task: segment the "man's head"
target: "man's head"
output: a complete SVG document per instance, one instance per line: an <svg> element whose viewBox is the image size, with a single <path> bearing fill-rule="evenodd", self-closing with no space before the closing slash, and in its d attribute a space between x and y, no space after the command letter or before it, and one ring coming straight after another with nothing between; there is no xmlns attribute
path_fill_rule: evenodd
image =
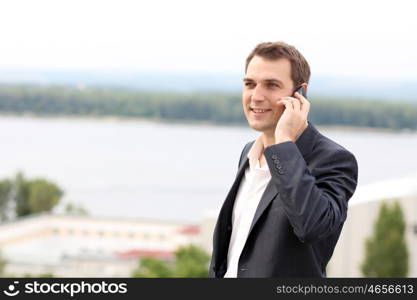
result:
<svg viewBox="0 0 417 300"><path fill-rule="evenodd" d="M308 63L298 50L294 47L282 42L268 43L260 43L249 55L246 60L244 84L242 99L244 112L249 124L253 129L264 132L273 132L279 119L284 111L284 106L274 103L282 97L292 96L296 88L303 86L307 89L307 87L310 77L310 69Z"/></svg>

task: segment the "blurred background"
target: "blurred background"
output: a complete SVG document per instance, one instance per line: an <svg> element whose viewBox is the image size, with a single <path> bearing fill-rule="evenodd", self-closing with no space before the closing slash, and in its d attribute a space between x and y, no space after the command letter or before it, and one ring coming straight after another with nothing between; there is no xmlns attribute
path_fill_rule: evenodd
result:
<svg viewBox="0 0 417 300"><path fill-rule="evenodd" d="M312 74L308 97L312 104L310 119L322 132L354 153L359 163L359 181L357 191L349 202L348 218L327 272L329 277L417 277L417 48L415 8L413 1L176 1L15 0L0 2L0 276L91 277L207 277L213 230L217 215L236 174L239 154L247 142L259 134L248 127L241 106L241 92L245 58L259 42L284 41L298 48L310 63Z"/></svg>

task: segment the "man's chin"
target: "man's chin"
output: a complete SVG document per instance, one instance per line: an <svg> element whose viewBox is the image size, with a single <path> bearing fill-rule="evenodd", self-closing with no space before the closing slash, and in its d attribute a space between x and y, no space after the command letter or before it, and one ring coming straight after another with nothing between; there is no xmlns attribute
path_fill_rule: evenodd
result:
<svg viewBox="0 0 417 300"><path fill-rule="evenodd" d="M268 132L274 129L271 125L261 124L254 122L248 122L250 127L255 130L261 132Z"/></svg>

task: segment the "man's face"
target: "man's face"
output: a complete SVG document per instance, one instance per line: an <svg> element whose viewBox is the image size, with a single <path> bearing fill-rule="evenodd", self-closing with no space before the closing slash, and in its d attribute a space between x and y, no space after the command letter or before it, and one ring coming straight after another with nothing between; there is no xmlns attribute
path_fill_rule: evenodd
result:
<svg viewBox="0 0 417 300"><path fill-rule="evenodd" d="M280 118L284 110L284 106L274 103L281 97L291 96L294 88L291 76L291 65L289 60L285 58L274 60L268 60L258 56L254 56L248 65L246 75L244 79L244 84L242 96L243 108L250 127L258 131L266 133L273 133Z"/></svg>

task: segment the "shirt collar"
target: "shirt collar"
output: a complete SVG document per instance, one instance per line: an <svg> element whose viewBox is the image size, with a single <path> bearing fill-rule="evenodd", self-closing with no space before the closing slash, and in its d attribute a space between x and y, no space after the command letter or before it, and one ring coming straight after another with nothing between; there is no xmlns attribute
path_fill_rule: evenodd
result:
<svg viewBox="0 0 417 300"><path fill-rule="evenodd" d="M262 138L262 134L258 136L258 137L248 153L247 156L249 160L250 169L253 170L256 168L267 170L268 168L267 164L266 164L261 168L260 167L259 163L259 159L264 150L264 148Z"/></svg>
<svg viewBox="0 0 417 300"><path fill-rule="evenodd" d="M299 149L304 158L312 151L313 146L317 135L318 135L318 131L312 123L308 121L308 125L300 137L296 140L296 145ZM262 138L262 134L258 136L258 137L253 144L247 155L249 159L250 170L256 169L257 165L259 169L259 158L264 149L263 144ZM267 164L261 169L268 168Z"/></svg>

